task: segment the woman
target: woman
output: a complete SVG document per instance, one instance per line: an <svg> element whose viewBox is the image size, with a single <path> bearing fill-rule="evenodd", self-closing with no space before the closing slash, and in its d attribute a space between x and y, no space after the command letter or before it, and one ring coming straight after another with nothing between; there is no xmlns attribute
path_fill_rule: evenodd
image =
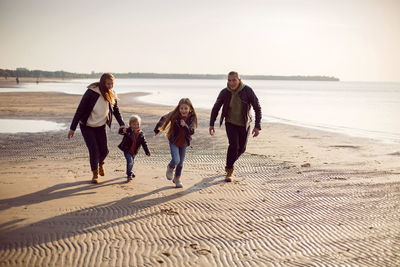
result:
<svg viewBox="0 0 400 267"><path fill-rule="evenodd" d="M114 78L112 74L108 73L104 73L101 77L100 81L93 83L88 86L88 89L83 96L72 121L68 135L68 139L72 138L79 122L82 135L89 150L89 154L91 169L93 173L92 183L98 183L98 175L104 176L104 161L108 153L106 129L105 128L105 123L111 128L112 115L114 115L123 131L126 131L124 123L118 108L117 101L118 99L113 89Z"/></svg>

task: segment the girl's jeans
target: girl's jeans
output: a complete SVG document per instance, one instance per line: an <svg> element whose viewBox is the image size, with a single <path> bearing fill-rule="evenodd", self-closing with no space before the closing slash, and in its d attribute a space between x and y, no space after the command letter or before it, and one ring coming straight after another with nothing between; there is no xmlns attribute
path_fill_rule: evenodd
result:
<svg viewBox="0 0 400 267"><path fill-rule="evenodd" d="M186 146L182 147L179 147L174 144L170 143L170 150L172 159L168 165L171 169L174 169L176 166L175 176L180 177L181 175L182 170L186 152Z"/></svg>
<svg viewBox="0 0 400 267"><path fill-rule="evenodd" d="M136 155L132 155L128 152L124 152L124 155L126 159L126 172L127 176L131 176L133 174L132 169L133 169L134 161Z"/></svg>

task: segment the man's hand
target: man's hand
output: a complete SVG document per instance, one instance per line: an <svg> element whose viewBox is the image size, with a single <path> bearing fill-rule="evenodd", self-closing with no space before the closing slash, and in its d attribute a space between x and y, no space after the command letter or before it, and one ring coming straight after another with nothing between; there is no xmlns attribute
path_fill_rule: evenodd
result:
<svg viewBox="0 0 400 267"><path fill-rule="evenodd" d="M72 130L71 129L68 133L68 137L67 135L68 139L69 139L73 137L74 135L74 131Z"/></svg>
<svg viewBox="0 0 400 267"><path fill-rule="evenodd" d="M209 132L211 136L213 136L215 132L214 127L215 126L210 126L209 128Z"/></svg>
<svg viewBox="0 0 400 267"><path fill-rule="evenodd" d="M257 137L259 134L260 129L256 128L254 128L252 132L253 136L253 137Z"/></svg>

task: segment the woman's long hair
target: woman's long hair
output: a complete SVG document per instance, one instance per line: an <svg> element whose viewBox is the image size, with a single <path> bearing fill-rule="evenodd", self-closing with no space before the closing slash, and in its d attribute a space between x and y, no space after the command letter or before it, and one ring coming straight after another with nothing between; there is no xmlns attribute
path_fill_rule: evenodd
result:
<svg viewBox="0 0 400 267"><path fill-rule="evenodd" d="M167 114L165 119L164 122L160 128L160 130L166 133L167 137L168 137L174 134L174 127L172 126L175 121L180 115L180 113L179 108L181 104L186 104L189 106L190 110L188 117L193 115L193 127L196 128L197 126L197 116L194 108L189 98L182 98L179 102L175 109L171 112Z"/></svg>
<svg viewBox="0 0 400 267"><path fill-rule="evenodd" d="M104 99L112 105L114 105L116 101L117 100L118 100L117 96L113 90L108 90L105 84L107 79L114 81L114 76L110 73L104 73L101 77L99 82L96 82L89 85L88 87L92 87L94 86L99 87L100 92Z"/></svg>

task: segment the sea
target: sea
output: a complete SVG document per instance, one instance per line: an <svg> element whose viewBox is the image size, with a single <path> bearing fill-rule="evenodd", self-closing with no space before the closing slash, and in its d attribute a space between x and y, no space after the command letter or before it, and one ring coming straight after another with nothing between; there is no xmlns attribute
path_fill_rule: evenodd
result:
<svg viewBox="0 0 400 267"><path fill-rule="evenodd" d="M357 137L367 138L386 143L400 143L400 83L390 82L355 82L333 81L291 81L269 80L244 80L255 92L261 105L264 123L281 123L305 127ZM180 99L186 97L190 98L195 108L211 109L219 93L226 85L226 80L210 79L115 79L114 90L119 94L134 92L144 92L148 94L138 99L144 102L172 106L176 106ZM60 82L30 83L23 83L16 87L0 88L0 92L61 92L71 94L84 94L87 85L97 80L87 79L79 79Z"/></svg>

